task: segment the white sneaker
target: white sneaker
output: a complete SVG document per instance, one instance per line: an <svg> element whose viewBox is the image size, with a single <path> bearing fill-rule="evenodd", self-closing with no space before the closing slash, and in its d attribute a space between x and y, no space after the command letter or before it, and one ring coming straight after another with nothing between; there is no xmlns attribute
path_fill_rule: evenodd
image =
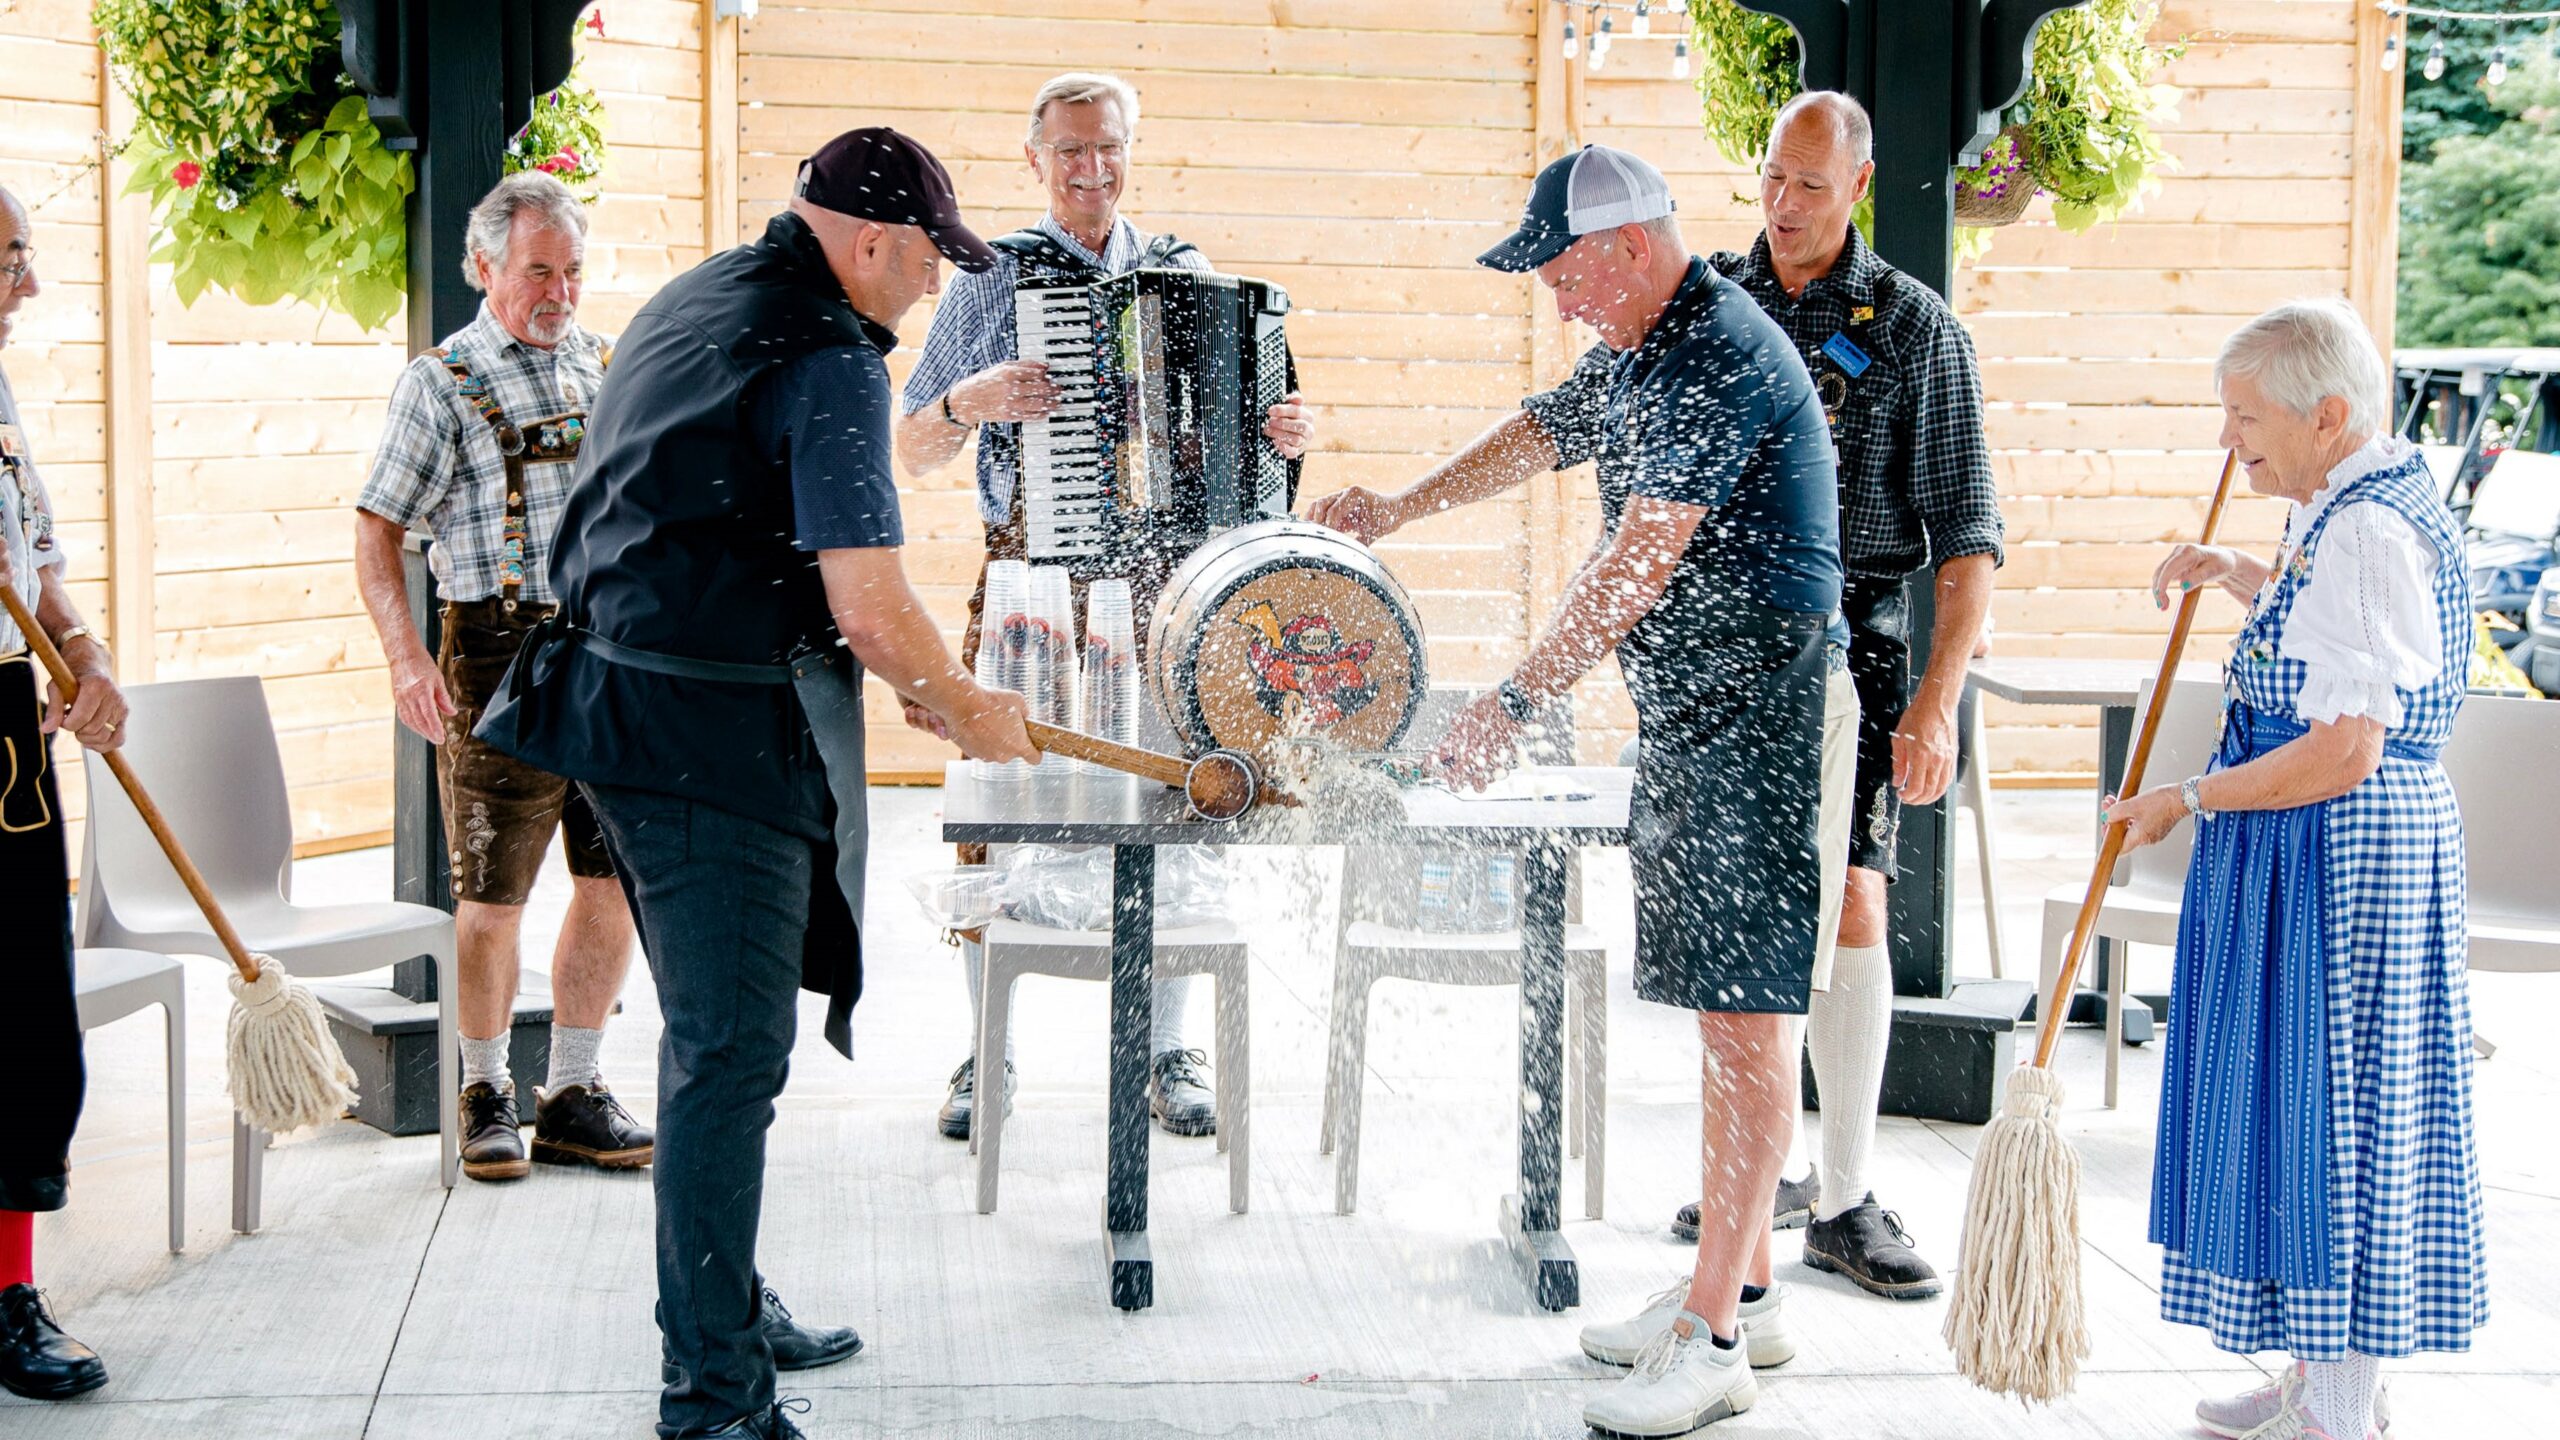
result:
<svg viewBox="0 0 2560 1440"><path fill-rule="evenodd" d="M1704 1323L1691 1316L1695 1332L1687 1338L1668 1327L1641 1353L1629 1375L1585 1407L1583 1417L1586 1425L1605 1434L1640 1439L1680 1435L1748 1410L1757 1400L1757 1383L1740 1346L1721 1348L1714 1343Z"/></svg>
<svg viewBox="0 0 2560 1440"><path fill-rule="evenodd" d="M2272 1383L2237 1396L2200 1401L2195 1410L2200 1427L2229 1440L2243 1440L2276 1421L2285 1412L2299 1407L2304 1387L2303 1368L2299 1362L2287 1366ZM2375 1404L2376 1436L2388 1440L2390 1432L2387 1380L2377 1391Z"/></svg>
<svg viewBox="0 0 2560 1440"><path fill-rule="evenodd" d="M1646 1347L1667 1330L1686 1304L1691 1282L1684 1278L1649 1299L1636 1316L1624 1321L1591 1323L1579 1333L1583 1353L1600 1362L1623 1367L1634 1365ZM1750 1367L1771 1368L1789 1363L1797 1352L1783 1317L1784 1285L1771 1285L1758 1300L1744 1301L1738 1310Z"/></svg>

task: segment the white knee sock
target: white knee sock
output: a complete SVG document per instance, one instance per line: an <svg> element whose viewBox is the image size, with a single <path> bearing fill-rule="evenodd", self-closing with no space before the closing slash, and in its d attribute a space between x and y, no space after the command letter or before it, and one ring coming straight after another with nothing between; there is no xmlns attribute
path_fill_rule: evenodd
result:
<svg viewBox="0 0 2560 1440"><path fill-rule="evenodd" d="M1807 1032L1822 1114L1821 1193L1815 1218L1827 1220L1860 1203L1868 1190L1867 1161L1874 1134L1891 1016L1892 980L1889 953L1883 944L1859 947L1838 947L1829 990L1813 995Z"/></svg>
<svg viewBox="0 0 2560 1440"><path fill-rule="evenodd" d="M1209 976L1191 975L1158 980L1154 983L1151 998L1151 1057L1186 1049L1198 1048L1206 1052L1210 1047L1196 1043L1190 1023L1194 995L1199 986L1208 983Z"/></svg>
<svg viewBox="0 0 2560 1440"><path fill-rule="evenodd" d="M2334 1440L2366 1440L2374 1428L2376 1395L2380 1378L2378 1358L2351 1352L2339 1361L2309 1361L2305 1363L2305 1401L2312 1423Z"/></svg>
<svg viewBox="0 0 2560 1440"><path fill-rule="evenodd" d="M603 1033L602 1028L586 1029L561 1025L555 1021L550 1032L549 1063L544 1091L546 1095L556 1095L571 1085L593 1089L600 1079L598 1054Z"/></svg>
<svg viewBox="0 0 2560 1440"><path fill-rule="evenodd" d="M478 1040L468 1036L460 1037L463 1072L461 1088L466 1089L476 1083L486 1082L500 1093L511 1092L513 1084L509 1068L509 1033L503 1031L498 1037Z"/></svg>

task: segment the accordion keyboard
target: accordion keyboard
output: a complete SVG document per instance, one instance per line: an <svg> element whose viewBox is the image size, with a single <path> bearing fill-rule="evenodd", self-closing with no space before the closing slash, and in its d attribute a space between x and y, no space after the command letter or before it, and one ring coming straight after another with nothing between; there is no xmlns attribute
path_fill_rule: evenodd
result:
<svg viewBox="0 0 2560 1440"><path fill-rule="evenodd" d="M1103 453L1099 416L1094 331L1088 287L1022 288L1015 293L1018 353L1022 359L1046 362L1049 377L1062 391L1062 401L1049 416L1021 424L1021 492L1028 553L1036 559L1101 556L1108 545L1106 491L1112 477Z"/></svg>

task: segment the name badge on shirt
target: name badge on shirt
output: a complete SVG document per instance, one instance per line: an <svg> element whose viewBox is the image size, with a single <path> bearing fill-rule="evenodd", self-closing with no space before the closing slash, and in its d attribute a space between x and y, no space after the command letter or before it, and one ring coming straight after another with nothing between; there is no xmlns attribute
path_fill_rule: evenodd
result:
<svg viewBox="0 0 2560 1440"><path fill-rule="evenodd" d="M0 456L12 460L22 459L26 453L22 431L18 424L0 424Z"/></svg>
<svg viewBox="0 0 2560 1440"><path fill-rule="evenodd" d="M1835 364L1852 380L1860 376L1873 364L1871 357L1843 333L1836 332L1821 345L1821 352Z"/></svg>

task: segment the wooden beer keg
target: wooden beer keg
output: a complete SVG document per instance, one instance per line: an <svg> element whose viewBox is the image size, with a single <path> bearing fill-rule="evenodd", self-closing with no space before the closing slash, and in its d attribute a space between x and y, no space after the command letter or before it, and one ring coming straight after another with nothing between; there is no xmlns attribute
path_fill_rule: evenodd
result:
<svg viewBox="0 0 2560 1440"><path fill-rule="evenodd" d="M1157 704L1191 754L1220 749L1266 755L1275 741L1299 735L1319 736L1357 753L1389 750L1403 737L1428 686L1422 629L1409 596L1371 550L1337 531L1305 521L1280 518L1246 525L1212 536L1170 575L1153 613L1145 659L1147 680Z"/></svg>

